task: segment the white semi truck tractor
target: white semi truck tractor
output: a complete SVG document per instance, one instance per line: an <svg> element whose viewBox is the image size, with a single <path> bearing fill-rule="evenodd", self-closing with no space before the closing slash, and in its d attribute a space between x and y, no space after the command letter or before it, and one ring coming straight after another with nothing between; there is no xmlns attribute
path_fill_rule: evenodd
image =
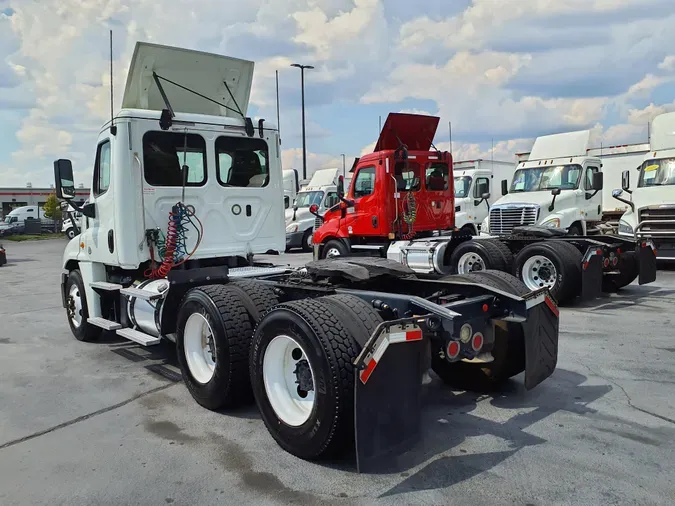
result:
<svg viewBox="0 0 675 506"><path fill-rule="evenodd" d="M620 235L638 240L650 239L655 243L658 259L670 262L675 261L675 113L663 113L653 119L651 128L650 146L641 163L635 168L623 172L622 189L614 189L614 196L629 207L621 218L618 231ZM631 171L638 183L630 189Z"/></svg>
<svg viewBox="0 0 675 506"><path fill-rule="evenodd" d="M73 207L82 214L80 233L69 242L63 255L62 296L68 323L76 339L89 342L108 331L146 347L167 340L175 344L185 386L200 405L215 411L255 400L268 431L283 449L303 459L315 459L355 449L358 470L367 471L410 445L421 431L421 381L430 364L446 382L473 389L497 384L524 371L525 388L534 388L554 371L557 359L558 311L545 289L524 292L514 278L484 274L425 281L397 262L365 258L314 261L299 269L257 263L254 255L285 248L283 190L278 129L260 120L255 126L247 114L254 64L248 61L177 48L138 43L132 58L121 110L101 129L96 146L91 194L87 204ZM62 158L54 163L57 197L71 203L76 191L71 162Z"/></svg>

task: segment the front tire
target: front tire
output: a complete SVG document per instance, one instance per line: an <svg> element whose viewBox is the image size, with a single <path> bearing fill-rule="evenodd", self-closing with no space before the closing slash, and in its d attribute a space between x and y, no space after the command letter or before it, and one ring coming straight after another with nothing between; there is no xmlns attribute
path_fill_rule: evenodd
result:
<svg viewBox="0 0 675 506"><path fill-rule="evenodd" d="M324 246L321 255L321 259L333 258L348 255L349 251L345 243L339 240L329 240Z"/></svg>
<svg viewBox="0 0 675 506"><path fill-rule="evenodd" d="M248 313L237 290L225 285L209 285L190 290L183 299L178 312L176 345L179 364L184 381L192 397L203 407L213 410L245 404L251 400L251 391L248 370L248 357L252 333L252 328Z"/></svg>
<svg viewBox="0 0 675 506"><path fill-rule="evenodd" d="M267 429L280 446L293 455L305 459L314 459L338 454L353 446L354 430L354 372L353 361L360 351L360 347L329 304L317 299L304 299L278 305L263 317L256 330L251 348L250 371L254 396Z"/></svg>
<svg viewBox="0 0 675 506"><path fill-rule="evenodd" d="M66 292L67 296L66 300L68 320L71 331L77 340L84 342L90 342L98 339L102 332L102 329L89 324L88 321L89 316L85 290L81 274L79 270L73 270L69 274L66 284Z"/></svg>
<svg viewBox="0 0 675 506"><path fill-rule="evenodd" d="M313 235L313 229L311 228L307 230L303 236L302 243L302 250L305 252L311 252L313 249L312 237Z"/></svg>
<svg viewBox="0 0 675 506"><path fill-rule="evenodd" d="M72 228L67 229L66 234L66 235L69 240L72 240L75 236L75 229L71 227Z"/></svg>

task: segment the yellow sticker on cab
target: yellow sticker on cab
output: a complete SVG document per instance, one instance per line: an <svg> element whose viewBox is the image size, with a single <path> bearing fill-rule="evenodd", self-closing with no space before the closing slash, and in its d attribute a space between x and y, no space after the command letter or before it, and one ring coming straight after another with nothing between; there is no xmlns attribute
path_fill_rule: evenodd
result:
<svg viewBox="0 0 675 506"><path fill-rule="evenodd" d="M659 169L660 165L658 164L654 164L647 166L644 170L645 172L649 172L654 171Z"/></svg>

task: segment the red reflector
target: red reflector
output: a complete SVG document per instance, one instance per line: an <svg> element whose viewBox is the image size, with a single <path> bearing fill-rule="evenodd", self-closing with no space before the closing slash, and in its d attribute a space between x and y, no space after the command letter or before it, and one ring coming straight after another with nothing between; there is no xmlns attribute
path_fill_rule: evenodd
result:
<svg viewBox="0 0 675 506"><path fill-rule="evenodd" d="M549 297L547 297L549 296L545 297L545 302L549 308L554 314L557 318L559 315L559 310L557 306L553 300Z"/></svg>
<svg viewBox="0 0 675 506"><path fill-rule="evenodd" d="M621 250L619 247L617 250L617 254L621 254Z"/></svg>
<svg viewBox="0 0 675 506"><path fill-rule="evenodd" d="M485 303L482 307L482 311L484 312L488 312L489 308L490 307L486 304Z"/></svg>
<svg viewBox="0 0 675 506"><path fill-rule="evenodd" d="M452 359L456 358L459 355L460 351L460 346L458 342L456 341L451 341L448 346L447 351L448 356Z"/></svg>
<svg viewBox="0 0 675 506"><path fill-rule="evenodd" d="M602 255L602 250L598 249L597 251L596 249L596 254L598 255Z"/></svg>
<svg viewBox="0 0 675 506"><path fill-rule="evenodd" d="M478 333L475 333L473 337L472 343L472 347L474 351L478 351L482 348L483 344L483 338L482 334Z"/></svg>
<svg viewBox="0 0 675 506"><path fill-rule="evenodd" d="M589 262L584 262L583 266L583 270L586 270L588 267L589 266Z"/></svg>
<svg viewBox="0 0 675 506"><path fill-rule="evenodd" d="M647 243L645 242L643 242L642 245L643 248L647 247Z"/></svg>
<svg viewBox="0 0 675 506"><path fill-rule="evenodd" d="M406 332L406 341L414 341L421 340L423 336L422 331L420 330L413 330L415 331L410 331Z"/></svg>
<svg viewBox="0 0 675 506"><path fill-rule="evenodd" d="M655 249L653 250L654 256L657 256L657 250Z"/></svg>
<svg viewBox="0 0 675 506"><path fill-rule="evenodd" d="M362 371L360 375L361 381L365 384L374 370L377 364L377 362L373 359L371 359L366 368Z"/></svg>

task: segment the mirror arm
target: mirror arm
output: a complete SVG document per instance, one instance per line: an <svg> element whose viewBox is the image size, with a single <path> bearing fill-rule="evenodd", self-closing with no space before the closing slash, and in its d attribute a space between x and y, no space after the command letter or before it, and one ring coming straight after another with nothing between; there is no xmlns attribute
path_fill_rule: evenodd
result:
<svg viewBox="0 0 675 506"><path fill-rule="evenodd" d="M619 197L613 197L617 200L626 204L630 207L633 212L635 212L635 206L633 202L629 200Z"/></svg>
<svg viewBox="0 0 675 506"><path fill-rule="evenodd" d="M557 194L552 196L554 197L553 198L551 203L548 209L549 212L553 212L555 207L554 208L556 197L557 199Z"/></svg>
<svg viewBox="0 0 675 506"><path fill-rule="evenodd" d="M592 199L600 190L593 190L595 191L591 194L590 195L587 191L585 194L585 199L588 200Z"/></svg>

